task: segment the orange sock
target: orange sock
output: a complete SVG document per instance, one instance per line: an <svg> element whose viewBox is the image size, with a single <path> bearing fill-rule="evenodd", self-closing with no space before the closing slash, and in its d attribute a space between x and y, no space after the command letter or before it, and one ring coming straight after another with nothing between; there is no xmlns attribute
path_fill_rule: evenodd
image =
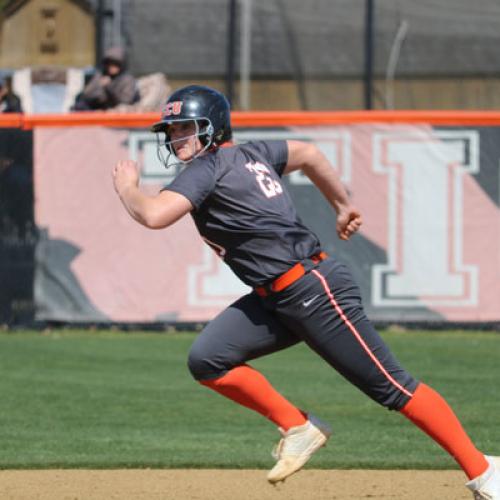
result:
<svg viewBox="0 0 500 500"><path fill-rule="evenodd" d="M261 414L286 431L291 427L305 424L307 420L303 413L294 406L275 390L264 376L259 372L247 365L242 365L234 368L220 378L209 380L201 380L200 383L212 389L222 395L236 402Z"/></svg>
<svg viewBox="0 0 500 500"><path fill-rule="evenodd" d="M453 411L444 399L435 391L421 382L412 398L402 409L401 413L437 442L455 459L470 479L477 477L488 469L488 463L482 453L478 451L466 433Z"/></svg>

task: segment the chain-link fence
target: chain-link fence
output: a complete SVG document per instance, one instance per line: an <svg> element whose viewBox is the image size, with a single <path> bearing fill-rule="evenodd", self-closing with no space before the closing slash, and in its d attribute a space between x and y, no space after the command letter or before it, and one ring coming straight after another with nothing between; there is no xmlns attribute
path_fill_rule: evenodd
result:
<svg viewBox="0 0 500 500"><path fill-rule="evenodd" d="M162 70L176 87L188 81L203 81L225 89L229 54L233 53L235 74L235 106L244 109L358 109L364 107L367 54L365 41L369 0L236 0L234 45L229 47L231 0L130 0L122 4L123 28L129 45L131 70L138 74ZM372 0L373 8L373 92L372 97L373 107L391 109L414 108L494 108L500 106L500 56L498 50L500 39L500 3L496 0L473 2L466 0Z"/></svg>

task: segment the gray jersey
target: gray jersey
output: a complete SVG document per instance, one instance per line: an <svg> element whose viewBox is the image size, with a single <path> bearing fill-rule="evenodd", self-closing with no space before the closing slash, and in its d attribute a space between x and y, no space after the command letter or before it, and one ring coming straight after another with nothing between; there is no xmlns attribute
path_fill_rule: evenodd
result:
<svg viewBox="0 0 500 500"><path fill-rule="evenodd" d="M267 283L285 272L294 264L319 252L320 244L316 235L305 227L297 214L289 195L280 178L287 163L288 149L286 141L260 141L218 149L192 161L165 189L177 192L188 198L195 208L191 213L200 235L218 253L241 280L252 287Z"/></svg>

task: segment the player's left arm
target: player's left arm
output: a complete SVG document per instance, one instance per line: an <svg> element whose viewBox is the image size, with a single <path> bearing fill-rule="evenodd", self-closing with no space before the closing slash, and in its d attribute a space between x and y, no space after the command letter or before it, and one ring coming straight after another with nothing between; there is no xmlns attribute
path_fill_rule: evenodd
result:
<svg viewBox="0 0 500 500"><path fill-rule="evenodd" d="M338 175L326 157L317 146L312 143L288 140L288 159L283 173L287 174L297 170L302 170L307 177L315 184L335 210L337 214L337 232L340 238L346 240L359 229L362 223L361 213L352 203L346 190Z"/></svg>
<svg viewBox="0 0 500 500"><path fill-rule="evenodd" d="M193 209L192 203L183 195L175 192L166 190L161 192L155 196L149 196L140 191L139 184L139 170L136 162L129 160L122 160L117 163L113 170L113 180L115 189L122 203L128 212L136 221L149 228L154 229L161 229L169 226Z"/></svg>

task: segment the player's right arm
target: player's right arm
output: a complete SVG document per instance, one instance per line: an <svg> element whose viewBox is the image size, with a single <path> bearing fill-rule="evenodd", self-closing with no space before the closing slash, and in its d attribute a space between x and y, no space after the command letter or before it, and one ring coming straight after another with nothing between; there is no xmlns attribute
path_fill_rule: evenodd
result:
<svg viewBox="0 0 500 500"><path fill-rule="evenodd" d="M161 192L155 196L149 196L143 193L139 188L139 171L136 162L129 160L122 160L117 163L113 171L113 180L115 189L122 203L128 212L136 221L149 228L154 229L161 229L169 226L193 209L192 203L182 194L166 190Z"/></svg>
<svg viewBox="0 0 500 500"><path fill-rule="evenodd" d="M288 159L283 173L287 174L300 169L318 188L335 210L337 214L337 232L340 238L346 240L359 229L362 223L361 215L358 209L353 205L347 192L337 173L323 153L319 149L315 144L305 142L287 140L288 152Z"/></svg>

